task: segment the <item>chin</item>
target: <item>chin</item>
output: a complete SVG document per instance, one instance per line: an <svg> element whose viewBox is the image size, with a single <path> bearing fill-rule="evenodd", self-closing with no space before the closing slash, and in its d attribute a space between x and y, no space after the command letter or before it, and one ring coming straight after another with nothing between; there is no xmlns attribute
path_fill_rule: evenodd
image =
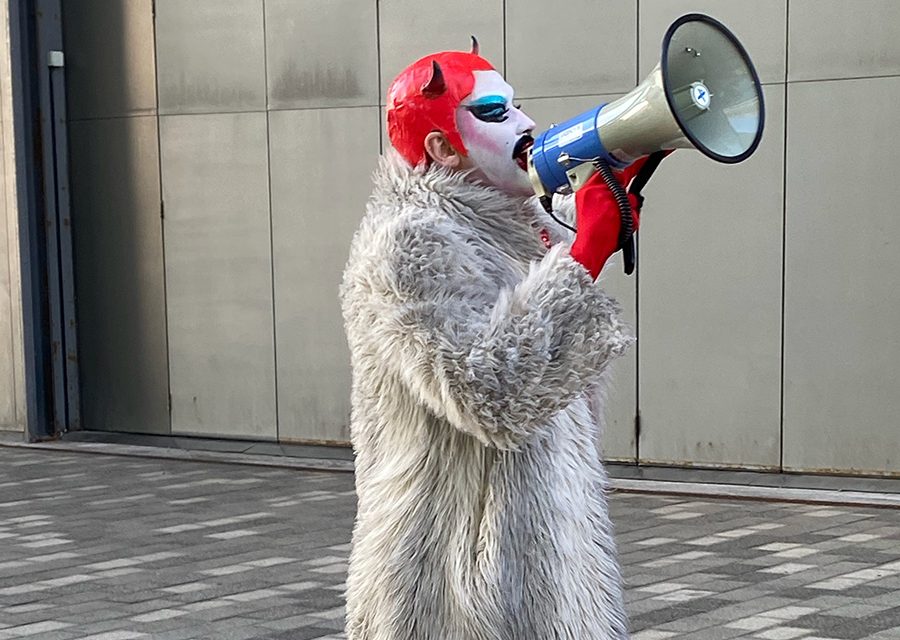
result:
<svg viewBox="0 0 900 640"><path fill-rule="evenodd" d="M502 173L497 172L493 175L485 175L485 182L507 195L526 198L534 195L533 188L527 173L516 167L515 172L506 171Z"/></svg>
<svg viewBox="0 0 900 640"><path fill-rule="evenodd" d="M523 172L514 183L510 184L507 190L510 195L528 198L535 195L529 178L527 174Z"/></svg>

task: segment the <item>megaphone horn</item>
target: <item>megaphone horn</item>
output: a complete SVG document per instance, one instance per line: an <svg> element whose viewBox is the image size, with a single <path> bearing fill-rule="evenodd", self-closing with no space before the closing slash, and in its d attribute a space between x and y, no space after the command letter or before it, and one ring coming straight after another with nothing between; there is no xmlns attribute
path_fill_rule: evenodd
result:
<svg viewBox="0 0 900 640"><path fill-rule="evenodd" d="M663 40L660 62L640 85L621 98L594 108L551 128L537 136L529 153L528 170L534 190L548 212L552 210L551 200L554 193L577 190L596 171L595 164L607 164L614 168L623 168L642 156L662 150L694 148L720 163L738 163L752 155L760 142L764 125L764 108L762 91L758 76L748 55L736 36L717 20L703 14L687 14L670 24Z"/></svg>

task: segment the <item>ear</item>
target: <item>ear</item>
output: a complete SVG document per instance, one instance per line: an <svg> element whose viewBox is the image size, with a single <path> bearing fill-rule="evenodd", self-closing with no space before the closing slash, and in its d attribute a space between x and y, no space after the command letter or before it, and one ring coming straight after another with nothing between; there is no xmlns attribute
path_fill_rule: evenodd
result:
<svg viewBox="0 0 900 640"><path fill-rule="evenodd" d="M426 136L424 143L426 153L431 159L435 163L446 168L455 169L462 169L464 162L464 158L461 153L455 149L444 134L438 131L433 131Z"/></svg>

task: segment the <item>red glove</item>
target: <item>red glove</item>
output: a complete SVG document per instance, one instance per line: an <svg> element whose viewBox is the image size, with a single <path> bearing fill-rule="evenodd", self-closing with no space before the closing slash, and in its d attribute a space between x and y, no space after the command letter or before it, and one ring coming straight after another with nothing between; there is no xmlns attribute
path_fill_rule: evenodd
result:
<svg viewBox="0 0 900 640"><path fill-rule="evenodd" d="M570 252L574 259L584 266L595 280L609 257L619 249L619 237L621 226L620 212L613 194L607 186L598 171L575 194L577 234ZM620 183L626 188L648 157L643 157L616 174ZM640 202L636 196L629 193L628 197L632 207L634 232L638 231Z"/></svg>

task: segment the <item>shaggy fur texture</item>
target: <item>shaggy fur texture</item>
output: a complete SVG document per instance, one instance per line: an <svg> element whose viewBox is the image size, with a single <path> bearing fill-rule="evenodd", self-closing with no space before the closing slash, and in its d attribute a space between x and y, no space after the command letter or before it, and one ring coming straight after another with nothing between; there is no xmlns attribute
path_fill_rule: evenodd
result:
<svg viewBox="0 0 900 640"><path fill-rule="evenodd" d="M607 362L623 353L632 340L618 317L618 307L569 255L568 237L529 200L514 199L438 168L412 169L395 154L387 155L376 174L376 188L353 243L341 293L353 368L352 437L357 456L358 511L346 594L348 640L618 640L627 637L619 572L605 496L607 477L597 454L600 428L587 400L601 387ZM556 244L548 251L539 238L540 228L550 229Z"/></svg>

